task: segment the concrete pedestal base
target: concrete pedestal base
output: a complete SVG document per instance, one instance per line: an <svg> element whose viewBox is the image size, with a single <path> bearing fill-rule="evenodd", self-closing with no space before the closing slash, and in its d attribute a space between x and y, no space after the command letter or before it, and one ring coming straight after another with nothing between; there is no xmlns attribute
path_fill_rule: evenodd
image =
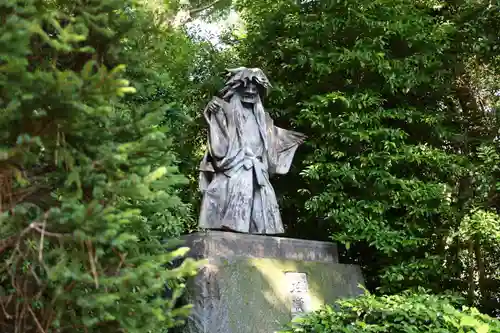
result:
<svg viewBox="0 0 500 333"><path fill-rule="evenodd" d="M186 236L186 246L192 247L190 256L207 259L207 263L196 277L188 284L188 301L195 306L187 325L187 333L271 333L280 329L292 318L293 295L287 273L294 272L307 274L307 309L316 310L324 304L333 302L339 298L358 295L363 291L357 286L364 282L358 266L338 264L337 247L332 243L214 231L207 231Z"/></svg>

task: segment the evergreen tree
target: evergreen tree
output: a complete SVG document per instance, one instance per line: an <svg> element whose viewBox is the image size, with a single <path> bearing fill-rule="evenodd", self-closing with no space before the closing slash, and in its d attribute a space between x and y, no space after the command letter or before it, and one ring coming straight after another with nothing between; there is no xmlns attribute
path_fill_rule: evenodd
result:
<svg viewBox="0 0 500 333"><path fill-rule="evenodd" d="M194 274L196 263L188 259L175 269L166 269L166 264L183 255L186 249L165 251L164 236L185 219L186 207L178 197L177 186L186 182L178 172L167 129L159 126L164 117L164 106L137 108L123 102L122 96L135 91L125 79L123 61L125 37L134 27L136 4L132 1L112 0L78 1L7 0L0 2L0 124L1 132L0 170L1 192L0 255L2 261L0 279L0 331L5 332L158 332L175 324L186 312L185 308L174 309L175 302L184 288L179 279ZM172 298L162 297L166 282L173 288Z"/></svg>

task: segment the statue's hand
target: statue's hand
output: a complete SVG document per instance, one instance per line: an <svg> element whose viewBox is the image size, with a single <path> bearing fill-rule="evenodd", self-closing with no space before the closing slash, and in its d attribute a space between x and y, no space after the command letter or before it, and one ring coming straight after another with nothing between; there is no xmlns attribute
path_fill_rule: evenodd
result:
<svg viewBox="0 0 500 333"><path fill-rule="evenodd" d="M207 106L207 110L211 113L217 113L220 109L222 107L218 101L214 98L209 102Z"/></svg>

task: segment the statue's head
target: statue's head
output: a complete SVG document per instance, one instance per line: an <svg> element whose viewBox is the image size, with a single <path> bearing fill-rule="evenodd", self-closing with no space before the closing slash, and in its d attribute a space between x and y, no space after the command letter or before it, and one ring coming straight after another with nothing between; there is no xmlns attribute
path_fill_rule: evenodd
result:
<svg viewBox="0 0 500 333"><path fill-rule="evenodd" d="M226 100L230 99L235 94L239 95L243 103L253 104L262 99L266 95L268 90L271 86L268 79L261 69L257 68L252 68L241 67L233 69L228 69L227 80L225 86L220 93L221 97Z"/></svg>

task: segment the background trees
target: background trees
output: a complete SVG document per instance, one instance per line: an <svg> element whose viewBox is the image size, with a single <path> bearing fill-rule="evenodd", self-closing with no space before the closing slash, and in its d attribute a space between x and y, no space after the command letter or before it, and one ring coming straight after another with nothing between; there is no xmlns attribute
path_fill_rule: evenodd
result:
<svg viewBox="0 0 500 333"><path fill-rule="evenodd" d="M498 6L488 1L461 1L450 3L431 1L291 1L242 1L241 5L248 34L235 45L246 62L263 67L272 79L275 89L269 100L273 115L288 126L295 126L309 135L308 146L301 151L303 164L294 169L295 182L283 182L278 188L290 234L318 239L327 234L345 245L345 258L363 265L370 289L385 292L394 292L423 285L435 291L458 290L468 295L469 301L491 311L498 307L497 263L495 239L478 236L478 229L492 236L498 226L496 190L497 122L498 100L495 94L498 75L498 37L491 33L491 28L498 24Z"/></svg>

